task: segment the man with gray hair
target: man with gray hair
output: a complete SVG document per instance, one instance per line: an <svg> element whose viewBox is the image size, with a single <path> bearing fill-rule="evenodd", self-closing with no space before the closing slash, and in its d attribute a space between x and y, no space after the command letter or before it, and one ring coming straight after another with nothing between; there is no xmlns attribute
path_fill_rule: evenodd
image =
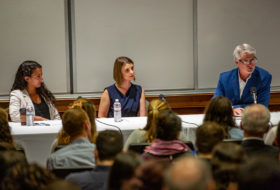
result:
<svg viewBox="0 0 280 190"><path fill-rule="evenodd" d="M220 74L220 76L214 97L219 96L224 96L230 99L232 103L233 107L234 115L240 116L243 110L243 108L255 102L268 106L270 97L270 86L272 78L271 74L267 71L261 68L256 66L257 61L256 52L255 48L248 44L242 44L235 47L233 54L235 63L237 68Z"/></svg>
<svg viewBox="0 0 280 190"><path fill-rule="evenodd" d="M241 145L248 156L249 158L259 156L267 156L271 158L274 158L278 160L279 151L278 148L264 144L263 135L268 131L269 127L270 117L270 113L268 109L264 106L260 104L255 104L253 105L247 106L244 110L242 114L241 128L244 130L244 137L242 142Z"/></svg>
<svg viewBox="0 0 280 190"><path fill-rule="evenodd" d="M164 175L164 190L214 190L215 188L215 184L212 178L212 175L209 167L206 162L190 156L186 156L178 159L168 168Z"/></svg>

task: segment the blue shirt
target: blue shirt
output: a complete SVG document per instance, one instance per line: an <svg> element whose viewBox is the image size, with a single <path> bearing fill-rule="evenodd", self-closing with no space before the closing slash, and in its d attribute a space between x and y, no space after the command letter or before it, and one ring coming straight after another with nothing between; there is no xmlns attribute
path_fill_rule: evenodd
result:
<svg viewBox="0 0 280 190"><path fill-rule="evenodd" d="M110 105L107 118L108 117L112 117L114 116L113 109L113 105L115 101L115 99L119 99L121 106L122 117L136 117L139 111L141 94L142 94L142 87L138 85L131 84L131 87L130 87L125 95L120 92L115 85L115 84L112 85L106 88L109 94L110 100Z"/></svg>
<svg viewBox="0 0 280 190"><path fill-rule="evenodd" d="M107 183L110 170L111 167L109 166L103 166L97 165L97 167L90 171L86 171L77 173L73 173L67 176L66 179L75 183L83 190L105 190L106 188Z"/></svg>

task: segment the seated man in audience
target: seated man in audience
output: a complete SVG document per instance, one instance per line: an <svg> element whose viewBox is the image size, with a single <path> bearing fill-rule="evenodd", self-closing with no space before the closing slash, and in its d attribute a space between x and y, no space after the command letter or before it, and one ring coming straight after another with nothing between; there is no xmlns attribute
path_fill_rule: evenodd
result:
<svg viewBox="0 0 280 190"><path fill-rule="evenodd" d="M253 104L255 105L247 106L244 110L242 116L241 127L244 131L244 137L241 145L248 156L250 159L250 157L261 156L269 156L267 157L278 159L279 150L275 147L267 145L264 144L263 135L268 131L269 127L270 117L270 113L268 109L264 106L260 104Z"/></svg>
<svg viewBox="0 0 280 190"><path fill-rule="evenodd" d="M49 170L57 169L62 168L66 168L95 167L95 159L92 153L95 148L95 144L91 144L89 140L91 135L91 127L89 119L85 111L80 108L71 108L66 111L63 115L62 119L63 129L70 136L71 144L66 146L51 154L51 155L47 161L47 166Z"/></svg>
<svg viewBox="0 0 280 190"><path fill-rule="evenodd" d="M205 160L210 163L210 161L212 157L212 151L215 146L216 145L221 142L222 142L225 136L225 134L222 126L221 126L215 122L204 122L196 131L196 138L197 156L200 158Z"/></svg>
<svg viewBox="0 0 280 190"><path fill-rule="evenodd" d="M201 160L191 157L187 156L189 157L182 157L180 158L171 165L165 173L164 178L164 190L214 190L215 188L215 184L212 178L212 174L211 173L210 168L206 163Z"/></svg>
<svg viewBox="0 0 280 190"><path fill-rule="evenodd" d="M256 158L252 159L240 169L238 177L238 190L276 190L280 189L280 169L279 162L275 160L265 157L267 158Z"/></svg>
<svg viewBox="0 0 280 190"><path fill-rule="evenodd" d="M95 190L104 189L108 178L110 168L113 164L115 158L117 154L121 152L123 148L123 142L122 135L117 131L110 130L106 130L99 133L96 140L96 148L94 152L97 167L93 169L94 170L77 173L70 174L66 179L75 183L80 186L82 190L86 190L95 189Z"/></svg>

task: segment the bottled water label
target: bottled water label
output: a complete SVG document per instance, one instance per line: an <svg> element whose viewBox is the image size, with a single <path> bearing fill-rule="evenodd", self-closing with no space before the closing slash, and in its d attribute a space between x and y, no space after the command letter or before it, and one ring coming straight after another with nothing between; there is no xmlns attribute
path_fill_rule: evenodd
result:
<svg viewBox="0 0 280 190"><path fill-rule="evenodd" d="M116 122L120 122L121 120L121 105L118 99L116 99L113 106L114 114L114 121Z"/></svg>
<svg viewBox="0 0 280 190"><path fill-rule="evenodd" d="M26 111L26 125L29 126L33 126L34 120L34 114L35 116L34 110L32 106L27 106Z"/></svg>

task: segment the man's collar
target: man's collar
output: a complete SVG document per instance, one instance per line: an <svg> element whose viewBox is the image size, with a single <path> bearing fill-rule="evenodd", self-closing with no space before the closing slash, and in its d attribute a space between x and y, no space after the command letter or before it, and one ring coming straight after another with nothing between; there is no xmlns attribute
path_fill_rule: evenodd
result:
<svg viewBox="0 0 280 190"><path fill-rule="evenodd" d="M264 141L263 138L257 137L244 137L243 140L255 140Z"/></svg>

